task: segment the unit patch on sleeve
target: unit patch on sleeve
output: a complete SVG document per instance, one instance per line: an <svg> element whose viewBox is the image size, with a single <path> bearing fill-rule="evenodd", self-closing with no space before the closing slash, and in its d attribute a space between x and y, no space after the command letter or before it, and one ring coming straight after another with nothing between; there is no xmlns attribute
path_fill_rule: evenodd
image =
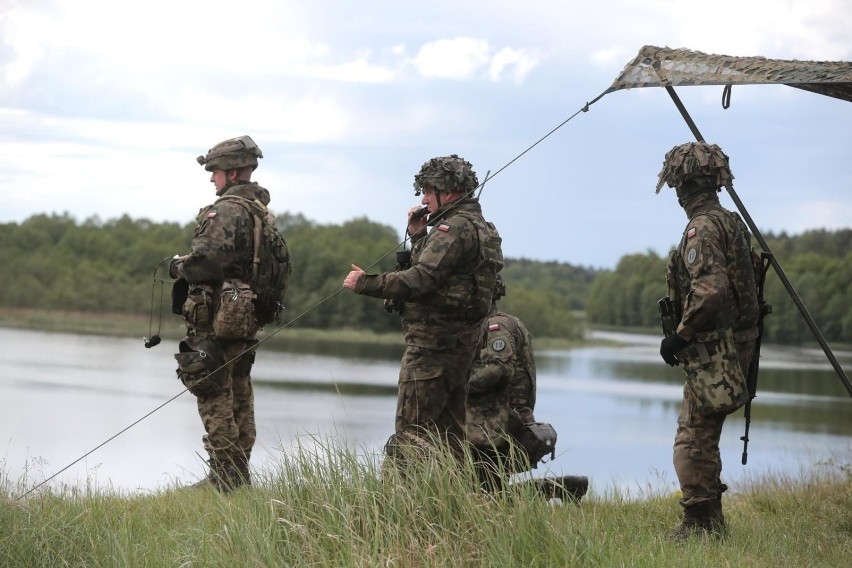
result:
<svg viewBox="0 0 852 568"><path fill-rule="evenodd" d="M687 263L692 265L695 261L697 256L697 251L695 247L691 248L687 251Z"/></svg>
<svg viewBox="0 0 852 568"><path fill-rule="evenodd" d="M491 346L494 351L499 352L503 350L506 346L505 340L501 339L496 339L492 342Z"/></svg>

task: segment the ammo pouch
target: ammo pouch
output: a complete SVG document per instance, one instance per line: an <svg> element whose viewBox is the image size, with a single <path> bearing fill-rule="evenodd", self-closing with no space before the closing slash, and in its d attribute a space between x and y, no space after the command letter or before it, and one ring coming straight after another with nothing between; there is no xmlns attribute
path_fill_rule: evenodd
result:
<svg viewBox="0 0 852 568"><path fill-rule="evenodd" d="M183 317L188 324L194 328L202 330L211 330L215 308L213 287L208 285L189 285L186 299L183 304L181 312Z"/></svg>
<svg viewBox="0 0 852 568"><path fill-rule="evenodd" d="M195 336L188 336L179 342L179 353L175 354L178 365L176 372L178 377L187 389L195 396L202 397L218 394L223 390L223 384L228 371L225 367L225 354L215 343L212 339Z"/></svg>
<svg viewBox="0 0 852 568"><path fill-rule="evenodd" d="M555 446L557 439L557 433L551 424L540 422L531 422L533 423L524 424L517 435L517 441L525 451L529 459L529 465L534 468L537 467L538 462L550 453L551 460L555 458Z"/></svg>
<svg viewBox="0 0 852 568"><path fill-rule="evenodd" d="M742 406L750 399L744 374L738 360L733 330L728 329L696 334L691 344L685 349L675 355L682 362L687 384L693 395L700 412L705 415L730 413Z"/></svg>
<svg viewBox="0 0 852 568"><path fill-rule="evenodd" d="M237 280L223 282L217 309L213 321L213 330L216 338L228 340L239 339L245 339L253 337L259 328L255 312L255 301L256 295L248 284Z"/></svg>

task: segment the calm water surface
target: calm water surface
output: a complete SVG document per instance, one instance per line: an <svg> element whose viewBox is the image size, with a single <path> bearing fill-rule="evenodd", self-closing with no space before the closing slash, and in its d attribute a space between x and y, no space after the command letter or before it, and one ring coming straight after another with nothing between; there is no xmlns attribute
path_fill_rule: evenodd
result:
<svg viewBox="0 0 852 568"><path fill-rule="evenodd" d="M19 493L46 479L95 448L87 458L58 475L49 486L90 484L104 490L151 491L204 476L202 429L193 397L183 390L175 375L174 346L167 342L146 350L141 340L0 329L0 476ZM537 352L538 384L537 418L553 423L559 434L557 459L538 468L533 475L566 474L589 475L594 493L618 492L633 497L676 490L677 484L670 457L682 387L680 370L666 367L659 359L657 337L599 332L623 346ZM326 343L319 349L300 348L294 352L260 349L254 371L258 439L252 461L255 468L272 468L282 454L319 442L346 445L367 456L378 453L392 430L400 349L330 348ZM766 347L761 364L760 391L753 408L748 466L741 466L743 419L741 411L728 418L722 438L724 480L736 490L736 482L768 473L796 476L804 469L829 461L852 463L852 400L820 350ZM852 352L835 352L848 375Z"/></svg>

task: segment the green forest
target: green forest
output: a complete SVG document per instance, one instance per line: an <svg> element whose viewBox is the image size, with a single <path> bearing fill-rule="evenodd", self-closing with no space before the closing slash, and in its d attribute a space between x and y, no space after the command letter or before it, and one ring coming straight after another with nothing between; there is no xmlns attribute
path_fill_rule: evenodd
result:
<svg viewBox="0 0 852 568"><path fill-rule="evenodd" d="M768 245L812 317L827 341L852 344L852 228L837 231L813 230L796 236L764 234ZM604 271L597 274L587 297L586 313L589 323L611 326L638 327L658 326L657 299L665 294L664 274L668 258L662 257L651 251L644 254L631 254L622 257L613 271ZM811 332L775 271L771 267L766 277L765 298L774 311L765 319L764 337L768 342L791 344L807 343L814 340Z"/></svg>
<svg viewBox="0 0 852 568"><path fill-rule="evenodd" d="M34 215L23 222L0 224L0 263L3 267L0 306L69 311L150 314L153 299L155 313L159 308L159 281L168 279L167 258L188 251L194 224L160 223L126 217L104 221L96 217L79 222L66 214ZM648 329L658 326L656 303L665 292L664 275L666 258L649 252L623 256L614 270L600 270L563 263L508 258L502 273L509 294L499 303L504 310L520 317L537 337L581 339L584 325ZM293 256L294 269L286 302L284 321L301 328L366 330L384 332L400 330L398 315L385 312L381 302L341 290L342 280L353 262L371 272L393 270L401 239L395 228L358 217L340 225L318 224L301 215L283 214L275 221L288 240ZM828 341L852 344L852 229L836 231L815 230L795 236L765 234L771 248ZM811 340L811 333L772 269L767 277L766 296L775 309L766 321L766 340L783 343L803 343ZM168 312L168 285L166 281L165 308Z"/></svg>

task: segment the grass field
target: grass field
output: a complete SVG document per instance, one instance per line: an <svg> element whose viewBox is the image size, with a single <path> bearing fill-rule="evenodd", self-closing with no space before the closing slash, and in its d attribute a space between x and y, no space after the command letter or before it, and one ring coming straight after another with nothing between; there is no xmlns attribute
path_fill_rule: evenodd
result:
<svg viewBox="0 0 852 568"><path fill-rule="evenodd" d="M750 566L846 566L852 556L852 465L831 462L812 466L796 478L769 477L740 488L724 500L729 533L722 540L694 538L678 546L669 537L681 514L676 495L651 495L641 500L625 500L615 494L587 497L579 504L551 505L527 486L493 496L479 491L469 462L458 468L442 456L422 462L403 482L394 470L381 481L379 459L363 459L346 449L320 444L310 449L303 448L267 471L255 472L255 485L223 496L212 490L164 489L152 494L123 494L72 488L35 491L21 500L22 483L3 478L0 493L0 566L222 566L362 566L366 567L551 566Z"/></svg>

